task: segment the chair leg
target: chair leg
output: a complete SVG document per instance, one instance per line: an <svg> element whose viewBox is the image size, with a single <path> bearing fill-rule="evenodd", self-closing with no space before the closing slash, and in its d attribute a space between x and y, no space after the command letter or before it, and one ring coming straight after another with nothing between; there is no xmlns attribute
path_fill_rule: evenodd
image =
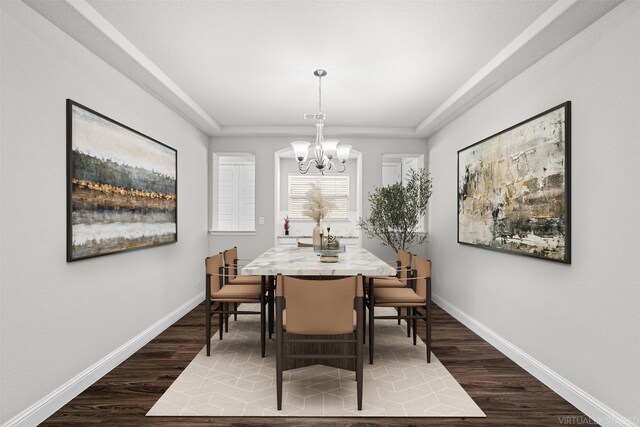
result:
<svg viewBox="0 0 640 427"><path fill-rule="evenodd" d="M269 339L272 339L274 328L274 307L275 299L274 294L275 290L274 281L274 276L268 276L266 285L268 288L268 305L269 303L268 310L269 308L268 315Z"/></svg>
<svg viewBox="0 0 640 427"><path fill-rule="evenodd" d="M356 370L357 392L357 406L358 410L362 410L363 386L363 356L364 324L359 322L356 329ZM359 298L356 309L361 313L364 313L364 308L362 298ZM364 315L358 317L364 319Z"/></svg>
<svg viewBox="0 0 640 427"><path fill-rule="evenodd" d="M428 300L425 309L426 336L426 345L427 359L427 363L430 363L431 359L431 324L432 326L431 317L431 304Z"/></svg>
<svg viewBox="0 0 640 427"><path fill-rule="evenodd" d="M219 316L219 339L222 340L223 338L224 318L224 313L223 315L220 311ZM219 303L218 310L221 311L223 306L223 303Z"/></svg>
<svg viewBox="0 0 640 427"><path fill-rule="evenodd" d="M417 343L417 311L415 307L411 308L412 317L413 317L411 320L413 332L413 345L415 346ZM409 323L409 320L407 320L407 323Z"/></svg>
<svg viewBox="0 0 640 427"><path fill-rule="evenodd" d="M229 314L225 314L224 316L225 324L225 333L228 333L229 319L230 315ZM229 311L229 303L225 303L224 306L224 311Z"/></svg>
<svg viewBox="0 0 640 427"><path fill-rule="evenodd" d="M277 410L282 410L282 386L283 378L282 380L283 362L283 331L281 315L282 311L282 302L279 297L276 302L278 317L276 320L277 325L276 334L276 376L277 398Z"/></svg>
<svg viewBox="0 0 640 427"><path fill-rule="evenodd" d="M370 364L373 364L374 356L374 301L370 296L369 309L369 360Z"/></svg>
<svg viewBox="0 0 640 427"><path fill-rule="evenodd" d="M367 314L366 310L367 306L366 300L363 296L363 307L361 319L363 327L363 343L361 344L365 345L366 343L366 333L367 321L366 323Z"/></svg>
<svg viewBox="0 0 640 427"><path fill-rule="evenodd" d="M237 311L238 309L238 303L234 303L234 311ZM234 313L234 321L237 321L237 313Z"/></svg>
<svg viewBox="0 0 640 427"><path fill-rule="evenodd" d="M411 335L411 326L412 324L411 319L407 318L406 320L407 326L407 337L410 337ZM411 311L412 310L408 307L406 307L405 310L405 315L408 316Z"/></svg>
<svg viewBox="0 0 640 427"><path fill-rule="evenodd" d="M265 298L264 285L262 288L263 292L261 292L260 299L260 320L261 342L261 354L263 358L266 356L266 344L265 340L266 336L266 312L267 306L266 308L267 302Z"/></svg>
<svg viewBox="0 0 640 427"><path fill-rule="evenodd" d="M402 312L401 308L396 308L396 310L399 317L401 314L401 310ZM402 319L398 318L398 325L401 325L401 320Z"/></svg>
<svg viewBox="0 0 640 427"><path fill-rule="evenodd" d="M205 300L206 332L206 355L210 357L211 343L211 303L208 299L206 302Z"/></svg>

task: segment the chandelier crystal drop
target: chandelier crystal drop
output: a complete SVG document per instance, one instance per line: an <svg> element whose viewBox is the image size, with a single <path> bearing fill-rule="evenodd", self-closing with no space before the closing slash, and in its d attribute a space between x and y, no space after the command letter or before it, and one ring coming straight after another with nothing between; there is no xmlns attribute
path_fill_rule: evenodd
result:
<svg viewBox="0 0 640 427"><path fill-rule="evenodd" d="M346 171L346 161L349 157L351 145L340 145L339 140L331 139L325 140L323 134L325 115L322 111L322 78L328 74L325 70L319 69L313 73L318 77L319 83L319 104L318 113L308 113L304 115L304 119L311 119L316 120L316 137L314 145L306 141L297 141L291 142L294 151L294 155L298 163L298 169L301 174L307 174L312 164L323 176L326 171L333 170L341 173ZM333 163L334 157L340 161L341 170Z"/></svg>

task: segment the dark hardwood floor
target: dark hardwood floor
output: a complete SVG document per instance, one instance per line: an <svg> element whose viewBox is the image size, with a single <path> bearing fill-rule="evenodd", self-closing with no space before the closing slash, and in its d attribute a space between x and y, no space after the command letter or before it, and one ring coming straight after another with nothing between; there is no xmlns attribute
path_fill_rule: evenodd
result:
<svg viewBox="0 0 640 427"><path fill-rule="evenodd" d="M145 417L146 413L202 348L204 344L204 308L201 304L136 353L58 411L41 425L48 426L87 426L96 425L119 426L193 426L198 425L231 426L267 425L272 426L313 426L317 425L360 426L375 425L379 426L456 425L511 426L595 425L597 424L437 306L433 309L433 352L486 414L487 418L352 418L182 417ZM424 338L424 327L418 331Z"/></svg>

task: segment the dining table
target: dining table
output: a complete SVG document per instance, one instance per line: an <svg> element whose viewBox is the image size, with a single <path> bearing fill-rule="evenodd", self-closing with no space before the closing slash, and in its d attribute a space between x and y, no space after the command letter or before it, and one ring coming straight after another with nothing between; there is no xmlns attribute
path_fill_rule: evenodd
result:
<svg viewBox="0 0 640 427"><path fill-rule="evenodd" d="M392 276L396 274L396 269L364 248L349 247L342 252L337 253L338 262L322 262L320 252L316 252L314 248L282 247L274 247L267 250L241 269L241 275L251 275L274 276L278 274L296 276L351 276L359 274L366 276Z"/></svg>
<svg viewBox="0 0 640 427"><path fill-rule="evenodd" d="M353 276L361 274L365 277L380 276L396 276L396 269L364 248L349 247L340 251L330 252L332 256L337 256L337 262L322 262L322 253L310 247L274 247L269 249L243 267L240 271L241 275L256 275L264 277L262 281L268 286L268 320L269 338L272 337L274 326L274 307L275 279L278 274L317 279L329 279L335 277ZM307 366L311 364L320 363L345 369L353 370L353 362L343 363L334 359L324 361L312 360L303 360L291 361L284 370ZM335 348L336 352L343 351ZM325 255L329 252L323 251Z"/></svg>

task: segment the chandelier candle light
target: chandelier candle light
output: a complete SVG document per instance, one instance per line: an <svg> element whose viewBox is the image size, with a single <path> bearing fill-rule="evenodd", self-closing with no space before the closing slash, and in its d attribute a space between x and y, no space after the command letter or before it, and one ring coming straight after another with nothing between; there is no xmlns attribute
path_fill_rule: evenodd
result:
<svg viewBox="0 0 640 427"><path fill-rule="evenodd" d="M339 140L331 139L324 140L323 131L325 115L322 111L322 78L328 74L325 70L319 69L313 73L319 80L319 106L318 113L308 113L304 114L304 119L312 119L316 120L316 139L311 151L308 147L312 144L306 141L295 141L291 143L294 151L294 155L298 162L298 169L301 174L306 174L309 170L312 163L322 175L329 170L334 170L340 173L347 171L345 163L349 157L351 145L339 145ZM340 162L343 169L338 169L333 162L335 156ZM311 158L309 158L310 150L311 152Z"/></svg>

